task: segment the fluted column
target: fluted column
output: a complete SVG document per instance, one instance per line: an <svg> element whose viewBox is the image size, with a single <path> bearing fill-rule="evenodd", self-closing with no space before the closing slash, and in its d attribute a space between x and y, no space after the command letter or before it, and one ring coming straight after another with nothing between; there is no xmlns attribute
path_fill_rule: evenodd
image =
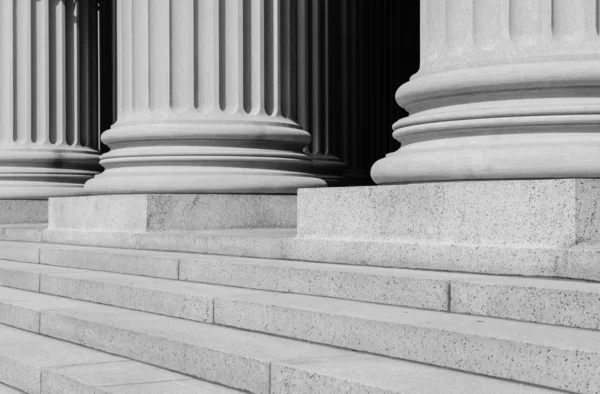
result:
<svg viewBox="0 0 600 394"><path fill-rule="evenodd" d="M54 0L0 0L0 199L42 199L54 196L80 194L85 181L98 171L98 143L96 109L94 95L96 91L95 26L95 2L88 0L78 2Z"/></svg>
<svg viewBox="0 0 600 394"><path fill-rule="evenodd" d="M292 0L297 9L297 37L290 47L296 49L297 73L298 82L295 99L297 103L292 118L311 134L312 140L306 151L312 157L312 172L332 185L339 184L342 180L342 174L346 165L333 153L334 135L334 127L340 127L333 123L330 116L333 108L330 92L332 81L330 75L330 57L334 56L330 43L331 22L330 13L333 4L329 1L313 0Z"/></svg>
<svg viewBox="0 0 600 394"><path fill-rule="evenodd" d="M126 0L117 2L117 76L118 114L117 121L101 138L112 150L100 158L105 171L85 185L88 191L98 193L294 193L301 187L323 186L324 182L309 173L311 161L301 150L310 142L310 135L281 114L290 106L287 81L289 74L288 59L282 49L282 21L291 10L289 1L273 0Z"/></svg>
<svg viewBox="0 0 600 394"><path fill-rule="evenodd" d="M398 151L377 162L372 169L372 179L381 184L419 181L488 179L600 177L600 7L595 0L421 0L421 69L412 79L398 90L396 97L399 104L411 114L394 125L394 136L402 145Z"/></svg>

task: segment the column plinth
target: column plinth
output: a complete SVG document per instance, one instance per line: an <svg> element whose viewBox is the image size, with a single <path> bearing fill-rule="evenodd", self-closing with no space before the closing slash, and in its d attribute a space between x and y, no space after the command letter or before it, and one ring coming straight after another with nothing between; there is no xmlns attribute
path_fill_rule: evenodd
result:
<svg viewBox="0 0 600 394"><path fill-rule="evenodd" d="M289 59L281 50L281 17L292 10L288 2L277 0L258 0L249 2L208 0L200 2L183 0L172 2L143 0L117 3L118 97L118 120L101 138L112 149L100 159L105 172L86 183L86 189L93 193L235 193L282 194L296 193L298 188L324 186L325 182L310 174L311 159L301 151L310 141L310 135L284 116L290 108L288 85L281 82L289 78Z"/></svg>
<svg viewBox="0 0 600 394"><path fill-rule="evenodd" d="M509 2L493 1L425 1L421 2L421 70L397 91L396 101L411 114L393 125L393 137L401 143L401 148L375 164L372 169L372 177L379 184L428 181L553 178L600 178L600 71L600 36L597 28L598 10L595 3L583 0L539 1L518 0Z"/></svg>
<svg viewBox="0 0 600 394"><path fill-rule="evenodd" d="M7 1L0 2L0 199L47 199L47 197L83 194L83 184L99 170L97 147L98 143L96 110L94 106L95 78L95 41L91 39L91 32L95 33L95 11L93 2L55 2L48 0L32 2L22 1L15 2Z"/></svg>

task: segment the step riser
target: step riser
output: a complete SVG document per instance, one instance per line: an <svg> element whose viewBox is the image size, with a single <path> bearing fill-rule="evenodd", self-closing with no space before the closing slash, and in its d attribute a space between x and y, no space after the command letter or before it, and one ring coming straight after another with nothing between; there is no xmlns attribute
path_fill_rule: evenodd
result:
<svg viewBox="0 0 600 394"><path fill-rule="evenodd" d="M264 266L197 259L188 261L175 259L151 258L147 267L143 257L117 255L102 256L98 253L88 253L82 260L78 260L87 252L59 251L52 249L47 252L42 251L42 255L53 255L52 259L46 260L54 266L98 269L102 271L153 274L153 266L158 265L172 271L168 276L174 276L186 281L281 292L321 296L344 299L452 312L590 329L600 329L600 285L582 284L580 291L550 287L546 288L524 285L503 284L451 279L400 278L388 276ZM41 292L200 321L211 321L211 297L175 294L87 281L49 275L40 279L40 274L33 272L20 272L13 269L3 269L0 262L0 285L32 291L36 291L44 284ZM137 268L130 270L124 269L132 260ZM595 291L585 290L594 285ZM98 265L96 261L103 261L105 265Z"/></svg>
<svg viewBox="0 0 600 394"><path fill-rule="evenodd" d="M436 310L448 310L448 282L443 280L407 278L388 276L312 270L258 266L230 263L223 261L214 262L209 260L196 259L192 261L181 260L180 279L188 281L241 287L264 290L321 296L352 300Z"/></svg>
<svg viewBox="0 0 600 394"><path fill-rule="evenodd" d="M40 252L40 263L48 265L81 269L85 269L151 277L170 279L178 279L179 260L175 258L152 257L145 255L140 256L136 255L119 255L104 253L91 253L88 251L67 250L54 248L42 248Z"/></svg>
<svg viewBox="0 0 600 394"><path fill-rule="evenodd" d="M106 282L98 282L51 275L42 275L40 279L42 293L66 297L86 301L121 307L140 311L149 312L196 321L213 323L213 297L190 294L175 293L163 291L114 285Z"/></svg>
<svg viewBox="0 0 600 394"><path fill-rule="evenodd" d="M558 289L549 289L480 283L468 282L451 282L451 312L502 318L515 320L600 330L600 292L573 291Z"/></svg>

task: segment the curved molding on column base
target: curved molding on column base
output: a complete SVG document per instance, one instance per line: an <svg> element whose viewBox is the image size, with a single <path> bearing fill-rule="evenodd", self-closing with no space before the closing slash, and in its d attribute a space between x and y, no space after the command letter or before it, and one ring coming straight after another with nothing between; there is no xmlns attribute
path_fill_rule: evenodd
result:
<svg viewBox="0 0 600 394"><path fill-rule="evenodd" d="M100 194L152 193L187 194L207 193L238 194L295 194L299 188L322 187L327 184L310 172L312 159L301 151L310 141L310 135L285 119L274 121L265 116L258 121L246 121L221 119L202 121L188 121L182 124L157 124L126 126L117 125L102 136L104 142L111 147L111 151L101 156L100 163L106 170L87 183L85 188L89 193Z"/></svg>
<svg viewBox="0 0 600 394"><path fill-rule="evenodd" d="M371 175L376 184L394 184L415 182L470 180L583 178L600 178L600 134L589 132L566 132L562 133L558 131L554 133L538 133L518 134L514 133L473 135L466 133L462 135L449 133L442 138L436 139L413 142L407 137L408 142L397 151L376 162L372 168ZM558 124L553 128L561 128Z"/></svg>
<svg viewBox="0 0 600 394"><path fill-rule="evenodd" d="M14 199L33 200L47 199L52 197L85 195L83 184L101 170L98 161L99 153L91 149L70 147L64 148L55 148L43 146L39 148L32 148L30 144L24 149L20 149L18 145L0 148L0 200L10 200Z"/></svg>
<svg viewBox="0 0 600 394"><path fill-rule="evenodd" d="M145 168L110 170L97 176L85 184L85 189L88 194L204 194L296 194L299 188L310 188L327 186L325 182L311 174L291 173L286 171L248 170L222 168L198 167L177 168L169 167L160 168L149 167Z"/></svg>
<svg viewBox="0 0 600 394"><path fill-rule="evenodd" d="M344 179L343 174L346 168L346 163L342 162L338 157L331 155L311 154L312 164L312 172L318 177L326 182L330 186L338 186L344 184Z"/></svg>
<svg viewBox="0 0 600 394"><path fill-rule="evenodd" d="M414 78L399 89L396 96L398 102L412 114L395 123L393 137L402 144L400 149L375 163L371 170L372 179L379 184L394 184L412 182L509 179L600 178L600 61L589 60L535 64L519 64L451 71Z"/></svg>

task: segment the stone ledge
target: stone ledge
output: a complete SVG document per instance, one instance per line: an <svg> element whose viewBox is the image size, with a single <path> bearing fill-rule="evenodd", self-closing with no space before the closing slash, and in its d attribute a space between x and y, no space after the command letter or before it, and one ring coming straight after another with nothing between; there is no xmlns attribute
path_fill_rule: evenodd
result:
<svg viewBox="0 0 600 394"><path fill-rule="evenodd" d="M0 200L0 225L9 224L31 224L46 223L48 219L48 200Z"/></svg>
<svg viewBox="0 0 600 394"><path fill-rule="evenodd" d="M600 242L600 179L557 179L550 180L482 181L430 183L350 188L338 188L325 190L309 189L300 190L298 200L298 236L302 238L413 243L446 243L472 245L495 245L568 247L583 242Z"/></svg>

